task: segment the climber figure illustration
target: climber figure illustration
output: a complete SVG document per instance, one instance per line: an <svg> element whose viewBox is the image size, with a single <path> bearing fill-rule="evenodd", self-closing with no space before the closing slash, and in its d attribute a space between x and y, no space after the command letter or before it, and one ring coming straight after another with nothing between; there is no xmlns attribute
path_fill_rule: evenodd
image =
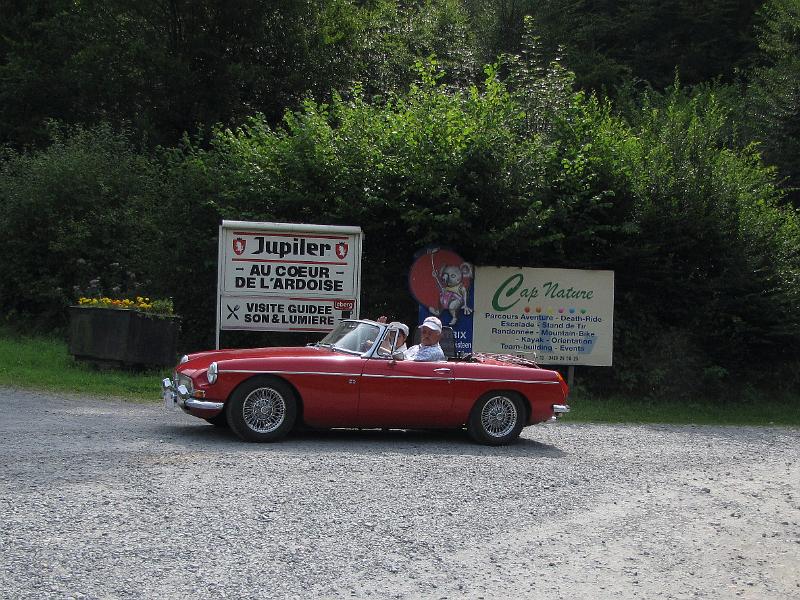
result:
<svg viewBox="0 0 800 600"><path fill-rule="evenodd" d="M452 318L448 325L453 326L457 323L460 309L466 315L472 314L472 310L468 305L468 292L473 274L472 266L465 262L460 265L446 264L438 270L434 267L432 273L439 289L439 305L427 307L431 313L438 316L448 310Z"/></svg>

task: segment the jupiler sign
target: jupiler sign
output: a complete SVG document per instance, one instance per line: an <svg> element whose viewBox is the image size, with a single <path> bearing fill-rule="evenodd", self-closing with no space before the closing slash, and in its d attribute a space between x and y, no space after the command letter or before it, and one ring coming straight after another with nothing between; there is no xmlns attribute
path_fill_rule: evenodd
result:
<svg viewBox="0 0 800 600"><path fill-rule="evenodd" d="M350 227L285 223L222 221L219 235L218 286L218 331L227 329L271 331L328 332L342 319L359 317L361 258L363 235L360 227Z"/></svg>

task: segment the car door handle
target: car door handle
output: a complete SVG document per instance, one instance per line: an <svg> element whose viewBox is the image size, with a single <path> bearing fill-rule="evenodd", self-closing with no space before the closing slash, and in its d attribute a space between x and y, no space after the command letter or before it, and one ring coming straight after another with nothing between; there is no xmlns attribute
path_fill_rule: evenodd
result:
<svg viewBox="0 0 800 600"><path fill-rule="evenodd" d="M433 370L436 373L450 373L452 369L448 368L438 368Z"/></svg>

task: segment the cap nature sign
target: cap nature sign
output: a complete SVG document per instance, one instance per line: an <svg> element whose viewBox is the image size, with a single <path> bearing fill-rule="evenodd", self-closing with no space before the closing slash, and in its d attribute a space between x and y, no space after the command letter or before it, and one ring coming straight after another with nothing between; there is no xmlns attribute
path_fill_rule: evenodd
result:
<svg viewBox="0 0 800 600"><path fill-rule="evenodd" d="M223 221L219 233L217 325L217 348L220 330L294 331L298 332L329 331L342 319L357 317L359 310L361 256L363 235L360 227L261 222Z"/></svg>
<svg viewBox="0 0 800 600"><path fill-rule="evenodd" d="M535 355L542 364L612 366L614 299L614 271L502 267L476 267L475 307L473 339L473 348L479 351Z"/></svg>

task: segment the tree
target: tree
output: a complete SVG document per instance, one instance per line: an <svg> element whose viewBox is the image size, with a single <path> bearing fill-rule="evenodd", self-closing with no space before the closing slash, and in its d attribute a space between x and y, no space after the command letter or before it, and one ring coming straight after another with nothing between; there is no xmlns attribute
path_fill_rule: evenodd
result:
<svg viewBox="0 0 800 600"><path fill-rule="evenodd" d="M796 341L800 333L800 279L800 222L797 211L784 207L783 195L775 184L773 171L763 165L754 145L739 150L729 136L729 111L710 90L699 94L677 84L663 95L655 95L642 107L629 140L619 148L630 191L634 198L635 242L614 250L618 258L618 285L626 292L628 308L637 306L632 321L625 310L622 353L634 352L627 357L634 372L661 394L687 394L682 374L688 369L705 379L706 392L719 391L742 365L797 360Z"/></svg>
<svg viewBox="0 0 800 600"><path fill-rule="evenodd" d="M414 79L414 62L436 53L452 73L452 82L469 83L477 71L467 19L456 0L434 0L405 6L393 0L359 3L352 0L279 0L267 3L256 0L145 0L133 3L122 0L48 1L26 2L11 0L0 11L0 142L19 148L48 141L45 123L48 119L89 125L103 121L128 126L150 145L176 143L184 133L219 123L235 126L257 111L273 123L279 122L285 110L297 108L305 96L325 101L334 89L347 89L354 81L362 81L368 92L380 94L403 89Z"/></svg>
<svg viewBox="0 0 800 600"><path fill-rule="evenodd" d="M524 46L524 17L532 17L545 54L549 58L561 57L569 68L575 72L580 89L611 92L630 79L662 89L670 85L677 68L686 84L697 84L717 77L734 78L736 68L745 65L755 50L752 28L753 16L762 0L717 0L699 3L689 0L591 0L558 0L547 2L528 0L496 0L490 3L467 2L484 48L483 59L491 62L498 53L518 53Z"/></svg>
<svg viewBox="0 0 800 600"><path fill-rule="evenodd" d="M0 251L7 260L0 262L0 309L7 317L43 328L64 326L65 308L90 287L108 294L134 294L145 290L138 287L145 277L142 257L152 234L150 218L160 194L156 167L150 159L136 150L126 133L116 132L106 124L90 129L50 124L51 143L45 150L32 152L8 152L0 163L0 204L4 217L0 222Z"/></svg>
<svg viewBox="0 0 800 600"><path fill-rule="evenodd" d="M751 79L747 95L747 106L749 119L745 124L752 138L763 141L763 152L767 161L778 166L780 174L785 178L785 185L796 206L800 206L800 0L770 0L759 13L758 39L760 54L751 74Z"/></svg>

